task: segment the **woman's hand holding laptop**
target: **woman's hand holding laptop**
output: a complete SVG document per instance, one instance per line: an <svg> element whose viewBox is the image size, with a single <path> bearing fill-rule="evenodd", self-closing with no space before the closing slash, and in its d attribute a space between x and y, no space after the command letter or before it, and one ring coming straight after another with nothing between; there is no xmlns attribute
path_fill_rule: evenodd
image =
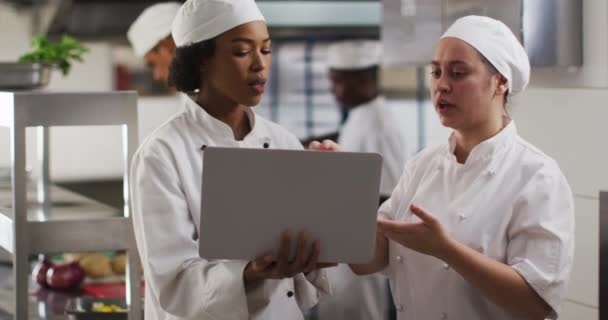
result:
<svg viewBox="0 0 608 320"><path fill-rule="evenodd" d="M269 254L264 255L248 263L243 274L246 285L254 285L256 282L267 279L280 279L292 277L299 273L308 273L320 268L335 266L338 264L332 263L319 263L318 260L320 252L320 244L319 240L315 240L309 248L308 245L309 236L307 232L300 232L294 259L290 261L290 245L292 237L290 231L284 231L281 236L280 247L276 258Z"/></svg>

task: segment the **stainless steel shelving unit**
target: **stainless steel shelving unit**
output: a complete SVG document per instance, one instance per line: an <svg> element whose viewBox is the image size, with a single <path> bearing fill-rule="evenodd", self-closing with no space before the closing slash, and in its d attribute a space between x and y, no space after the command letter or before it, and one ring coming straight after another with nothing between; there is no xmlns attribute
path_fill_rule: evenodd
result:
<svg viewBox="0 0 608 320"><path fill-rule="evenodd" d="M28 319L29 255L41 253L90 251L109 249L114 250L127 250L128 261L126 278L127 302L130 306L129 319L142 319L141 278L141 267L133 233L130 216L128 168L137 145L137 96L135 92L118 92L84 93L15 92L0 92L0 127L10 128L11 145L12 181L10 188L11 206L0 205L0 246L12 254L15 283L15 319ZM121 125L123 136L122 150L124 165L123 210L116 210L51 185L49 180L49 126L94 126ZM38 164L40 168L40 177L35 187L27 185L26 164L26 127L36 127L38 135Z"/></svg>
<svg viewBox="0 0 608 320"><path fill-rule="evenodd" d="M600 262L599 271L599 319L608 319L608 244L608 191L600 191L599 218L600 222L599 229L600 244L599 257Z"/></svg>

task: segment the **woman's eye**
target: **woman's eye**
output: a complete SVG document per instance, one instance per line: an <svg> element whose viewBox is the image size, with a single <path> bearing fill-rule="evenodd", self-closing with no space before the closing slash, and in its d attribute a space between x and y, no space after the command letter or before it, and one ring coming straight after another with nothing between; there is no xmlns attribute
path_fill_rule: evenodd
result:
<svg viewBox="0 0 608 320"><path fill-rule="evenodd" d="M438 70L432 70L430 74L431 74L431 76L435 78L439 78L441 74L442 73Z"/></svg>
<svg viewBox="0 0 608 320"><path fill-rule="evenodd" d="M467 72L460 70L454 70L452 71L451 72L452 76L456 78L462 77L467 74L465 73Z"/></svg>
<svg viewBox="0 0 608 320"><path fill-rule="evenodd" d="M271 54L272 50L270 49L263 49L265 50L261 50L262 54L267 55L267 54Z"/></svg>
<svg viewBox="0 0 608 320"><path fill-rule="evenodd" d="M243 57L247 55L248 55L249 52L247 51L237 51L239 52L235 52L234 55L239 57Z"/></svg>

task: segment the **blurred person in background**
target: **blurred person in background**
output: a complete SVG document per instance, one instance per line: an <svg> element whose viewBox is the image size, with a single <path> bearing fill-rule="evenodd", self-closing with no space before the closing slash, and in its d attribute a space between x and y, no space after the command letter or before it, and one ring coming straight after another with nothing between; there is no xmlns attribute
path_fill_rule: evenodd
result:
<svg viewBox="0 0 608 320"><path fill-rule="evenodd" d="M155 4L145 9L132 24L127 33L127 37L133 49L136 56L144 59L146 65L151 68L155 80L167 83L169 72L169 66L173 58L176 46L171 34L172 23L182 3L174 2L164 2Z"/></svg>
<svg viewBox="0 0 608 320"><path fill-rule="evenodd" d="M334 43L328 47L327 63L329 68L330 90L342 111L344 121L339 133L337 141L343 151L379 153L383 158L383 163L380 192L382 198L387 199L396 185L408 156L402 120L386 104L379 87L379 65L381 60L382 50L379 41L358 40Z"/></svg>
<svg viewBox="0 0 608 320"><path fill-rule="evenodd" d="M399 119L385 104L385 100L380 93L378 71L382 53L380 44L376 41L368 41L356 40L331 44L328 48L328 62L331 91L341 109L344 121L337 139L343 151L380 153L383 158L383 164L380 193L382 201L388 197L398 181L407 158L406 143ZM321 302L314 311L318 320L347 319L390 319L393 315L394 309L387 278L378 274L359 277L353 273L347 265L342 264L327 270L333 294Z"/></svg>

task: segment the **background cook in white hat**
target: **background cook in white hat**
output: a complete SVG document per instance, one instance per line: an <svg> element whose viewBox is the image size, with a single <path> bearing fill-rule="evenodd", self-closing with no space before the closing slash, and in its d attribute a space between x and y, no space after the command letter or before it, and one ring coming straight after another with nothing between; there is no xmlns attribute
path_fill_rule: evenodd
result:
<svg viewBox="0 0 608 320"><path fill-rule="evenodd" d="M173 20L182 4L175 1L155 4L145 9L132 24L128 30L127 37L133 48L136 56L143 58L148 66L152 68L154 79L160 81L167 82L169 71L169 65L172 61L175 44L171 36L171 29Z"/></svg>
<svg viewBox="0 0 608 320"><path fill-rule="evenodd" d="M326 275L316 260L320 251L318 242L311 248L301 241L294 261L289 263L289 237L277 235L278 257L262 257L253 261L221 260L207 260L199 257L198 248L202 186L202 155L206 146L261 148L302 149L296 137L281 127L255 114L252 108L260 102L270 67L271 45L265 21L253 0L188 0L180 9L174 21L172 34L177 47L170 69L169 81L180 91L192 94L192 99L186 101L183 111L155 130L142 144L132 160L131 175L131 190L135 235L145 271L146 286L145 316L147 320L170 319L303 319L303 311L313 307L319 298L329 291ZM302 240L302 234L290 234L292 241ZM226 194L238 201L240 194Z"/></svg>
<svg viewBox="0 0 608 320"><path fill-rule="evenodd" d="M373 152L381 154L383 158L383 165L380 194L387 198L396 185L408 155L404 126L407 119L399 119L393 111L387 106L379 88L379 67L382 55L382 49L379 41L367 40L351 40L331 44L328 48L328 58L327 62L329 70L330 90L341 108L345 116L345 120L339 132L338 142L343 150L357 152Z"/></svg>
<svg viewBox="0 0 608 320"><path fill-rule="evenodd" d="M522 92L527 85L530 69L526 53L511 31L501 22L487 17L467 16L456 21L438 41L432 60L431 96L442 125L454 129L446 145L425 149L406 164L403 175L389 200L380 207L375 259L369 264L350 266L359 274L383 271L390 277L398 319L557 319L565 295L573 259L574 225L574 210L571 190L557 163L518 135L515 123L505 112L505 97Z"/></svg>
<svg viewBox="0 0 608 320"><path fill-rule="evenodd" d="M382 49L379 41L369 40L350 40L330 43L327 53L328 74L332 92L344 116L345 120L340 129L337 139L338 143L343 151L380 153L383 158L383 165L380 190L382 201L389 197L400 177L408 154L404 128L408 119L400 119L386 104L379 87L379 67L382 55ZM388 287L388 282L385 276L377 274L360 277L356 275L344 264L327 270L332 290L332 296L321 301L316 309L317 320L343 319L387 319L393 306Z"/></svg>

